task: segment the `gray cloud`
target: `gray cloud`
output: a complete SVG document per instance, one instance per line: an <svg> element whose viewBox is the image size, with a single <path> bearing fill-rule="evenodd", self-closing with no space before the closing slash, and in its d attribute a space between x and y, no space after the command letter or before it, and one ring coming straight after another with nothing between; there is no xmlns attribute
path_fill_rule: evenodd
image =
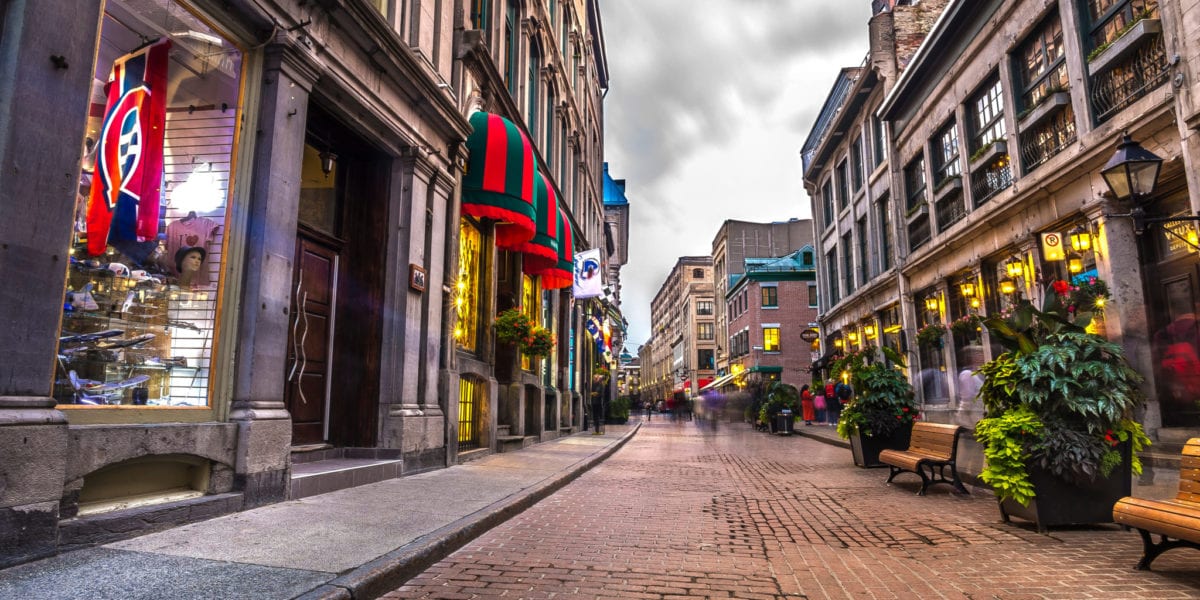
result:
<svg viewBox="0 0 1200 600"><path fill-rule="evenodd" d="M627 179L632 214L630 262L624 270L623 309L631 324L631 351L649 336L649 303L679 256L708 254L718 227L726 219L781 220L807 213L802 188L798 151L840 67L859 65L866 51L869 2L842 3L813 0L605 0L601 3L610 75L610 92L605 103L606 153L614 177Z"/></svg>

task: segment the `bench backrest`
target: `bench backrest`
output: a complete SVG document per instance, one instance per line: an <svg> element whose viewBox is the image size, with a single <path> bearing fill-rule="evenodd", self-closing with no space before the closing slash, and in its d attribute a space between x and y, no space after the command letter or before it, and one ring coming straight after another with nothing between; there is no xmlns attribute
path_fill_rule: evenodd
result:
<svg viewBox="0 0 1200 600"><path fill-rule="evenodd" d="M954 459L958 438L963 428L957 425L949 424L942 424L919 421L914 423L909 447L910 451L917 450L934 455L946 460Z"/></svg>
<svg viewBox="0 0 1200 600"><path fill-rule="evenodd" d="M1177 499L1184 501L1200 503L1200 437L1189 439L1182 452Z"/></svg>

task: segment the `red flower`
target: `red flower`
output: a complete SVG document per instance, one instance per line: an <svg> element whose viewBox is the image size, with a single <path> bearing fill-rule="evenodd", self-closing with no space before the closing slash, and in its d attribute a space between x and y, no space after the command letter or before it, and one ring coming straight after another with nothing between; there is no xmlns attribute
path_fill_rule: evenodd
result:
<svg viewBox="0 0 1200 600"><path fill-rule="evenodd" d="M1052 286L1055 292L1060 295L1068 295L1070 292L1070 284L1065 281L1061 280L1057 280L1052 283Z"/></svg>
<svg viewBox="0 0 1200 600"><path fill-rule="evenodd" d="M902 420L902 416L900 415L896 415L897 420Z"/></svg>
<svg viewBox="0 0 1200 600"><path fill-rule="evenodd" d="M908 407L904 407L902 408L903 412L908 412L909 410L909 408Z"/></svg>

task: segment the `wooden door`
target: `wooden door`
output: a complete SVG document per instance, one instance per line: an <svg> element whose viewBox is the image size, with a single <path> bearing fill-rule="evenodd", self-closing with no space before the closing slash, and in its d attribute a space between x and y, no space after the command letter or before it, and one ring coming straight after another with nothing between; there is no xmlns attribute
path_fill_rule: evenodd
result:
<svg viewBox="0 0 1200 600"><path fill-rule="evenodd" d="M330 358L333 318L335 313L339 248L312 235L306 234L303 229L298 232L293 283L293 298L290 312L292 316L288 347L286 401L293 423L293 445L320 443L328 440Z"/></svg>

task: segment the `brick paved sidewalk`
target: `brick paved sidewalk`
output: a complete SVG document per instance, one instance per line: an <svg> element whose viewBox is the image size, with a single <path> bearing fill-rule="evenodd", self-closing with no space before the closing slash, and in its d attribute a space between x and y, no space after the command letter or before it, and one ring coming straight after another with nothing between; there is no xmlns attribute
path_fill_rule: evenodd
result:
<svg viewBox="0 0 1200 600"><path fill-rule="evenodd" d="M1030 524L1002 524L993 496L978 489L969 497L952 495L947 486L934 486L925 497L914 496L920 484L916 476L901 476L893 486L885 486L886 470L853 468L848 450L802 436L784 437L755 432L743 424L720 423L714 431L696 422L653 422L643 424L637 436L607 461L537 505L471 543L386 597L394 600L412 598L915 598L1005 599L1054 598L1200 598L1200 553L1189 549L1172 550L1156 561L1153 572L1133 571L1141 550L1140 536L1111 525L1059 529L1040 536Z"/></svg>

